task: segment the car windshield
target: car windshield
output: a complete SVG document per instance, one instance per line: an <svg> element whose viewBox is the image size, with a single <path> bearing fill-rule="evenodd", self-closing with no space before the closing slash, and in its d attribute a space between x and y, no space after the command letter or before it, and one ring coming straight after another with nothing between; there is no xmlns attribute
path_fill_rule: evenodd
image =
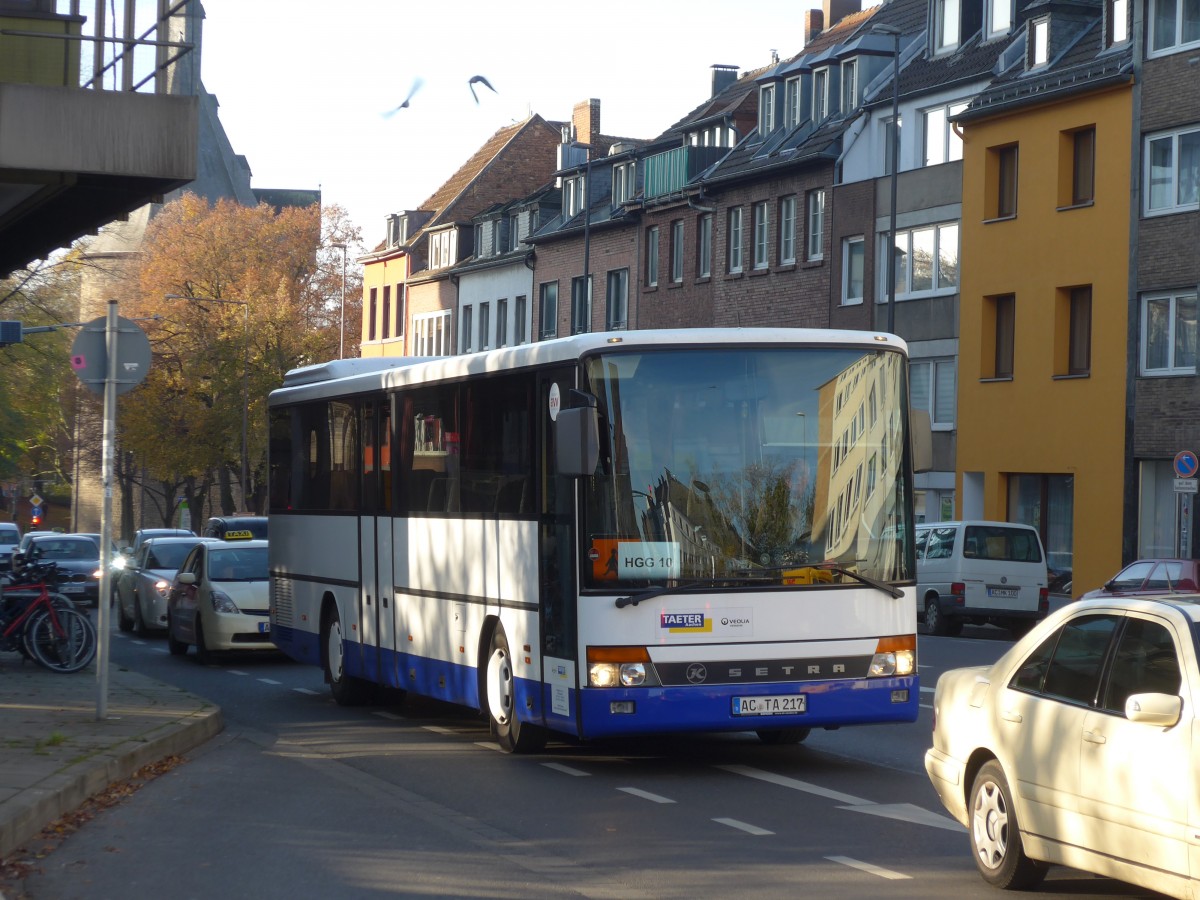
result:
<svg viewBox="0 0 1200 900"><path fill-rule="evenodd" d="M190 550L195 546L195 542L172 542L170 543L152 545L147 560L147 567L158 569L178 569Z"/></svg>
<svg viewBox="0 0 1200 900"><path fill-rule="evenodd" d="M601 466L585 483L584 580L594 587L661 585L673 581L762 581L793 584L829 583L831 573L810 568L821 563L887 581L912 578L912 560L905 541L911 507L904 464L906 387L904 359L901 353L830 347L733 349L673 349L635 354L612 354L586 360L587 388L597 397L601 422Z"/></svg>
<svg viewBox="0 0 1200 900"><path fill-rule="evenodd" d="M99 551L96 545L88 538L74 540L64 539L38 540L33 543L33 554L36 558L51 560L98 560Z"/></svg>
<svg viewBox="0 0 1200 900"><path fill-rule="evenodd" d="M214 581L265 581L268 577L268 556L266 547L247 547L243 548L223 548L210 551L208 565L210 579Z"/></svg>
<svg viewBox="0 0 1200 900"><path fill-rule="evenodd" d="M0 544L14 544L19 542L20 538L16 528L8 528L0 527Z"/></svg>

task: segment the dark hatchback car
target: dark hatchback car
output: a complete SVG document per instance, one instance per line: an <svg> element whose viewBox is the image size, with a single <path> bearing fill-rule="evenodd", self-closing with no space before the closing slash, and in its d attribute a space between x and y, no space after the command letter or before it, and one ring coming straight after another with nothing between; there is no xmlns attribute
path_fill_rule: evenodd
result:
<svg viewBox="0 0 1200 900"><path fill-rule="evenodd" d="M225 540L268 539L268 516L220 516L211 518L207 522L203 531L203 536L214 537Z"/></svg>
<svg viewBox="0 0 1200 900"><path fill-rule="evenodd" d="M1128 565L1100 588L1083 594L1080 599L1143 595L1157 595L1169 593L1195 593L1200 590L1200 560L1163 558L1138 560Z"/></svg>
<svg viewBox="0 0 1200 900"><path fill-rule="evenodd" d="M63 581L56 590L77 602L85 602L92 606L98 606L100 567L100 552L97 543L90 537L83 535L52 534L33 538L25 552L25 561L29 563L54 562L59 576L86 576L81 580Z"/></svg>

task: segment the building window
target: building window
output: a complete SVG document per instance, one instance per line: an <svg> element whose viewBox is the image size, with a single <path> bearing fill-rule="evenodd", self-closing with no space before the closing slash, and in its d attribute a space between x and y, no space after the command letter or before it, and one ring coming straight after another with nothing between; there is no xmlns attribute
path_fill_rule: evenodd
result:
<svg viewBox="0 0 1200 900"><path fill-rule="evenodd" d="M956 49L959 43L960 21L960 0L934 0L934 54L944 53Z"/></svg>
<svg viewBox="0 0 1200 900"><path fill-rule="evenodd" d="M698 277L706 278L711 276L712 247L712 214L704 214L699 217L697 227L697 273Z"/></svg>
<svg viewBox="0 0 1200 900"><path fill-rule="evenodd" d="M490 254L494 256L502 254L506 248L503 224L500 220L495 219L490 222L491 240Z"/></svg>
<svg viewBox="0 0 1200 900"><path fill-rule="evenodd" d="M815 125L819 123L829 116L829 69L816 69L813 74L813 100L812 104L813 114L812 118Z"/></svg>
<svg viewBox="0 0 1200 900"><path fill-rule="evenodd" d="M857 59L843 61L841 68L842 80L842 105L841 110L843 114L847 114L858 107L858 72Z"/></svg>
<svg viewBox="0 0 1200 900"><path fill-rule="evenodd" d="M1079 206L1091 204L1094 200L1095 146L1095 127L1091 127L1064 133L1062 145L1065 151L1071 154L1069 195L1065 190L1060 198L1060 206Z"/></svg>
<svg viewBox="0 0 1200 900"><path fill-rule="evenodd" d="M1085 375L1090 373L1090 357L1092 310L1092 286L1078 286L1070 289L1069 294L1067 353L1067 375Z"/></svg>
<svg viewBox="0 0 1200 900"><path fill-rule="evenodd" d="M525 295L520 295L515 298L514 313L514 322L515 344L520 345L525 344L528 339L527 318L527 299Z"/></svg>
<svg viewBox="0 0 1200 900"><path fill-rule="evenodd" d="M369 291L368 341L372 341L376 340L377 334L377 318L378 314L377 303L377 288L372 287Z"/></svg>
<svg viewBox="0 0 1200 900"><path fill-rule="evenodd" d="M564 221L572 218L583 210L584 178L581 174L571 177L564 177L562 185L562 208Z"/></svg>
<svg viewBox="0 0 1200 900"><path fill-rule="evenodd" d="M476 223L473 227L473 252L476 257L482 257L485 253L483 233L484 235L484 227L482 223Z"/></svg>
<svg viewBox="0 0 1200 900"><path fill-rule="evenodd" d="M479 304L479 319L478 323L479 337L478 345L480 350L485 350L490 348L491 327L490 318L490 303L484 302Z"/></svg>
<svg viewBox="0 0 1200 900"><path fill-rule="evenodd" d="M728 269L730 273L741 273L743 266L742 258L743 244L742 226L743 210L739 206L728 210Z"/></svg>
<svg viewBox="0 0 1200 900"><path fill-rule="evenodd" d="M789 78L785 83L784 123L786 128L792 129L799 124L801 112L800 95L800 77Z"/></svg>
<svg viewBox="0 0 1200 900"><path fill-rule="evenodd" d="M557 337L558 298L558 282L548 282L540 284L539 291L540 338L544 340Z"/></svg>
<svg viewBox="0 0 1200 900"><path fill-rule="evenodd" d="M586 276L577 276L572 279L572 334L586 333L590 331L591 323L591 286L592 278L590 274Z"/></svg>
<svg viewBox="0 0 1200 900"><path fill-rule="evenodd" d="M753 222L754 259L753 264L754 269L764 269L768 267L769 261L769 234L768 207L766 202L762 202L752 205Z"/></svg>
<svg viewBox="0 0 1200 900"><path fill-rule="evenodd" d="M897 299L909 299L913 297L957 291L959 284L959 223L946 223L897 231L895 239L895 287ZM887 234L881 238L879 258L884 262L878 266L881 283L880 300L886 300L887 254Z"/></svg>
<svg viewBox="0 0 1200 900"><path fill-rule="evenodd" d="M1193 128L1158 134L1146 138L1145 167L1146 214L1169 213L1197 208L1200 173L1200 128Z"/></svg>
<svg viewBox="0 0 1200 900"><path fill-rule="evenodd" d="M994 336L993 370L990 376L999 379L1012 379L1014 372L1015 331L1015 295L1007 294L986 299L990 307Z"/></svg>
<svg viewBox="0 0 1200 900"><path fill-rule="evenodd" d="M1073 488L1076 480L1072 475L1052 474L1024 474L1010 473L1008 477L1008 507L1006 513L1008 521L1031 525L1038 530L1045 550L1050 579L1060 583L1070 580L1073 567L1073 535L1074 513Z"/></svg>
<svg viewBox="0 0 1200 900"><path fill-rule="evenodd" d="M1178 552L1179 535L1178 530L1180 515L1174 485L1177 477L1171 460L1144 460L1139 463L1138 557L1142 559L1165 558L1175 557Z"/></svg>
<svg viewBox="0 0 1200 900"><path fill-rule="evenodd" d="M511 214L508 218L508 241L507 250L511 252L516 250L519 246L520 242L520 214Z"/></svg>
<svg viewBox="0 0 1200 900"><path fill-rule="evenodd" d="M451 329L450 310L413 316L413 340L411 350L413 356L445 356L450 354Z"/></svg>
<svg viewBox="0 0 1200 900"><path fill-rule="evenodd" d="M400 339L404 336L407 319L407 285L403 283L397 283L395 292L396 300L396 319L395 336Z"/></svg>
<svg viewBox="0 0 1200 900"><path fill-rule="evenodd" d="M496 338L496 347L504 347L508 345L508 333L509 329L508 314L508 301L505 297L497 301Z"/></svg>
<svg viewBox="0 0 1200 900"><path fill-rule="evenodd" d="M388 285L383 287L383 300L381 322L381 336L383 340L389 339L391 331L391 287Z"/></svg>
<svg viewBox="0 0 1200 900"><path fill-rule="evenodd" d="M862 304L864 297L865 241L863 235L843 239L842 268L842 305Z"/></svg>
<svg viewBox="0 0 1200 900"><path fill-rule="evenodd" d="M462 307L461 319L460 352L469 352L473 350L473 309L470 305Z"/></svg>
<svg viewBox="0 0 1200 900"><path fill-rule="evenodd" d="M1106 26L1107 44L1110 46L1122 43L1129 39L1129 0L1109 0L1106 8L1107 18Z"/></svg>
<svg viewBox="0 0 1200 900"><path fill-rule="evenodd" d="M1014 145L988 149L987 166L990 189L985 217L990 220L1016 217L1017 203L1018 148Z"/></svg>
<svg viewBox="0 0 1200 900"><path fill-rule="evenodd" d="M635 194L635 165L632 161L614 165L612 179L612 204L616 206L632 200Z"/></svg>
<svg viewBox="0 0 1200 900"><path fill-rule="evenodd" d="M903 118L902 116L897 119L888 118L883 121L882 126L884 130L883 146L885 157L882 169L885 175L891 175L894 158L896 161L897 170L899 170L901 146L899 142L902 140Z"/></svg>
<svg viewBox="0 0 1200 900"><path fill-rule="evenodd" d="M949 119L966 108L967 103L955 103L923 111L924 141L924 166L938 165L947 162L961 160L963 151L962 139L952 126Z"/></svg>
<svg viewBox="0 0 1200 900"><path fill-rule="evenodd" d="M682 220L677 220L671 224L671 242L670 251L671 255L672 281L677 284L683 282L684 266L684 224Z"/></svg>
<svg viewBox="0 0 1200 900"><path fill-rule="evenodd" d="M650 287L657 286L659 273L659 227L652 226L646 230L646 285Z"/></svg>
<svg viewBox="0 0 1200 900"><path fill-rule="evenodd" d="M1160 294L1143 297L1141 307L1140 367L1142 375L1169 375L1196 374L1197 322L1197 299L1195 293L1180 294Z"/></svg>
<svg viewBox="0 0 1200 900"><path fill-rule="evenodd" d="M825 206L825 192L822 188L807 192L806 236L806 256L808 260L815 261L823 258L823 237Z"/></svg>
<svg viewBox="0 0 1200 900"><path fill-rule="evenodd" d="M1200 10L1194 0L1150 0L1149 7L1150 33L1150 54L1155 55L1189 48L1200 44Z"/></svg>
<svg viewBox="0 0 1200 900"><path fill-rule="evenodd" d="M993 38L1007 35L1011 29L1013 20L1013 0L988 0L987 4L988 10L988 23L987 38Z"/></svg>
<svg viewBox="0 0 1200 900"><path fill-rule="evenodd" d="M431 235L429 239L429 269L439 269L453 264L456 245L456 231L452 229Z"/></svg>
<svg viewBox="0 0 1200 900"><path fill-rule="evenodd" d="M760 137L764 137L770 134L775 128L775 84L768 84L760 87L759 108L759 127Z"/></svg>
<svg viewBox="0 0 1200 900"><path fill-rule="evenodd" d="M1049 61L1050 19L1043 17L1032 22L1030 26L1032 41L1030 49L1029 67L1034 68L1046 65Z"/></svg>
<svg viewBox="0 0 1200 900"><path fill-rule="evenodd" d="M781 265L794 264L796 260L796 196L783 197L780 201L780 242L779 259Z"/></svg>
<svg viewBox="0 0 1200 900"><path fill-rule="evenodd" d="M628 326L628 282L629 272L627 268L610 271L607 276L606 309L606 330L625 330Z"/></svg>
<svg viewBox="0 0 1200 900"><path fill-rule="evenodd" d="M913 359L910 364L911 394L912 407L929 411L932 426L937 430L952 430L955 424L956 396L956 364L954 358L940 359Z"/></svg>

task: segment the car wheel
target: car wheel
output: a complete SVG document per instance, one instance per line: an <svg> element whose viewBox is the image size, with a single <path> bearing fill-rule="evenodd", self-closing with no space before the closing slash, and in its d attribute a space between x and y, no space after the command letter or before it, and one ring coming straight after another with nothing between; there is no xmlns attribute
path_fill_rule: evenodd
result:
<svg viewBox="0 0 1200 900"><path fill-rule="evenodd" d="M939 599L935 596L927 598L925 606L925 624L929 634L937 636L944 636L948 634L947 625L947 618L940 609Z"/></svg>
<svg viewBox="0 0 1200 900"><path fill-rule="evenodd" d="M370 702L373 697L373 685L364 680L345 674L343 636L340 624L340 618L335 608L331 608L325 619L322 630L323 637L325 677L336 703L341 706L359 706Z"/></svg>
<svg viewBox="0 0 1200 900"><path fill-rule="evenodd" d="M195 624L196 652L196 658L199 663L205 665L214 662L213 652L206 645L204 636L202 623L198 615Z"/></svg>
<svg viewBox="0 0 1200 900"><path fill-rule="evenodd" d="M762 729L755 731L759 739L764 745L790 745L802 743L810 735L810 728L798 728Z"/></svg>
<svg viewBox="0 0 1200 900"><path fill-rule="evenodd" d="M134 594L133 631L139 637L144 638L148 636L149 630L146 626L142 612L140 597Z"/></svg>
<svg viewBox="0 0 1200 900"><path fill-rule="evenodd" d="M543 728L521 721L517 715L516 705L516 679L508 644L502 625L497 625L492 637L485 677L486 709L489 719L491 732L503 751L510 753L526 753L537 752L545 746L547 735Z"/></svg>
<svg viewBox="0 0 1200 900"><path fill-rule="evenodd" d="M124 607L118 598L116 604L118 616L118 626L121 632L130 632L134 626L134 622L126 615Z"/></svg>
<svg viewBox="0 0 1200 900"><path fill-rule="evenodd" d="M1024 850L1015 809L1012 803L1012 794L1000 764L992 759L981 768L974 779L970 797L970 836L975 863L984 880L996 887L1003 889L1023 890L1033 887L1045 877L1047 866L1028 857Z"/></svg>

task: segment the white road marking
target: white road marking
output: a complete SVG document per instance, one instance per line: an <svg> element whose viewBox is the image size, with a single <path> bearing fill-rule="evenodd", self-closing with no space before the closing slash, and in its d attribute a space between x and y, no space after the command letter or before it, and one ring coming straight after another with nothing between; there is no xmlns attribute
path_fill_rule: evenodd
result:
<svg viewBox="0 0 1200 900"><path fill-rule="evenodd" d="M729 818L714 818L713 821L743 831L752 835L759 836L772 835L774 832L737 820Z"/></svg>
<svg viewBox="0 0 1200 900"><path fill-rule="evenodd" d="M293 691L304 694L308 695L317 696L319 692L304 688L293 688Z"/></svg>
<svg viewBox="0 0 1200 900"><path fill-rule="evenodd" d="M431 732L443 735L450 735L459 734L456 730L442 726L432 725L423 725L422 728Z"/></svg>
<svg viewBox="0 0 1200 900"><path fill-rule="evenodd" d="M841 807L849 810L920 825L940 828L961 833L965 830L962 825L950 817L935 813L913 804L903 803L899 804L875 804Z"/></svg>
<svg viewBox="0 0 1200 900"><path fill-rule="evenodd" d="M621 787L617 790L660 804L672 804L676 802L672 799L633 787Z"/></svg>
<svg viewBox="0 0 1200 900"><path fill-rule="evenodd" d="M739 774L791 789L802 791L830 799L842 804L853 805L869 805L873 802L818 786L810 783L741 765L724 765L716 767L735 774Z"/></svg>
<svg viewBox="0 0 1200 900"><path fill-rule="evenodd" d="M847 857L841 856L830 856L825 859L871 874L890 880L909 880L911 876L889 870Z"/></svg>
<svg viewBox="0 0 1200 900"><path fill-rule="evenodd" d="M590 777L590 773L558 763L550 762L540 764L545 767L562 773L576 777Z"/></svg>
<svg viewBox="0 0 1200 900"><path fill-rule="evenodd" d="M485 749L494 750L492 751L502 752L502 749L497 742L476 741L475 745Z"/></svg>
<svg viewBox="0 0 1200 900"><path fill-rule="evenodd" d="M281 683L279 681L267 678L259 678L258 680L262 683L273 685L280 685Z"/></svg>
<svg viewBox="0 0 1200 900"><path fill-rule="evenodd" d="M239 670L235 670L229 669L231 670L226 670L228 674L230 674L242 676L246 676L248 673Z"/></svg>
<svg viewBox="0 0 1200 900"><path fill-rule="evenodd" d="M378 717L379 717L395 721L403 721L404 717L398 714L389 711L377 710L373 714Z"/></svg>
<svg viewBox="0 0 1200 900"><path fill-rule="evenodd" d="M936 687L932 687L920 686L920 693L934 693Z"/></svg>

